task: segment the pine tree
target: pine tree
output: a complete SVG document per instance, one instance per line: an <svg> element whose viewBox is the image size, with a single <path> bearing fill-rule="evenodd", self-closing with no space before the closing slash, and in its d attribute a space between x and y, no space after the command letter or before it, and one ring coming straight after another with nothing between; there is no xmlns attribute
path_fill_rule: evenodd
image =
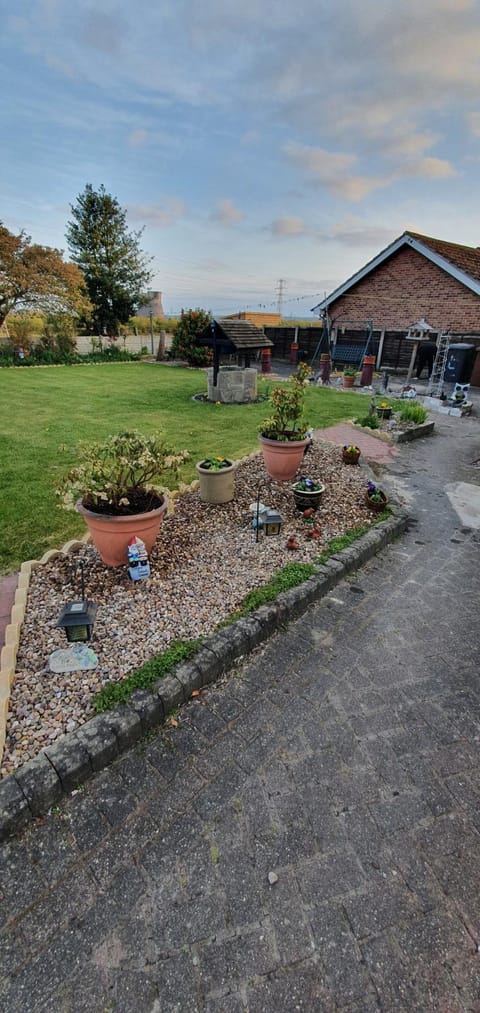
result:
<svg viewBox="0 0 480 1013"><path fill-rule="evenodd" d="M151 259L140 250L139 243L143 230L128 232L125 212L119 204L116 198L107 193L102 184L97 192L88 184L71 207L72 219L67 225L66 236L72 260L82 269L93 308L93 323L98 333L117 334L119 324L127 322L145 297L145 290L152 276L149 267Z"/></svg>

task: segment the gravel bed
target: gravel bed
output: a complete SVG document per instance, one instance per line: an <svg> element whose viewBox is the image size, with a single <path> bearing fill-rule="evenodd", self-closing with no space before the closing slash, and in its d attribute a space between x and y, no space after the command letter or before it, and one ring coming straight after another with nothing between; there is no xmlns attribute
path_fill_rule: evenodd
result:
<svg viewBox="0 0 480 1013"><path fill-rule="evenodd" d="M236 495L233 503L217 506L201 502L198 491L188 491L176 497L174 513L166 516L150 558L151 578L137 583L130 581L127 568L107 568L101 561L92 545L84 545L73 557L84 561L87 597L99 604L91 645L99 658L96 670L55 674L47 667L50 653L67 645L65 635L56 625L63 601L79 598L79 587L73 582L71 557L56 559L32 572L11 698L4 755L0 775L5 776L65 732L72 731L93 714L92 698L107 680L120 681L126 674L166 647L172 639L186 639L207 634L239 605L246 593L268 581L277 569L292 561L313 562L328 541L356 526L373 523L374 518L363 501L366 479L362 468L342 464L341 448L316 440L307 454L302 472L322 481L326 487L315 521L321 536L316 542L307 537L307 524L295 507L289 485L269 484L260 453L238 463L235 474ZM261 501L275 507L284 517L280 537L261 536L257 544L248 506L255 501L261 481ZM285 545L290 534L296 536L300 547L290 552Z"/></svg>

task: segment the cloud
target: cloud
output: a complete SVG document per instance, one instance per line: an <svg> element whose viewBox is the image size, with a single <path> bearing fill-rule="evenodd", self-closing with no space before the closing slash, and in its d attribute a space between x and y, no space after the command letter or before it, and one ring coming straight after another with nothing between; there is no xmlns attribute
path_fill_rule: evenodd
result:
<svg viewBox="0 0 480 1013"><path fill-rule="evenodd" d="M269 227L273 235L277 237L296 237L306 235L309 231L303 219L295 216L285 216L273 221Z"/></svg>
<svg viewBox="0 0 480 1013"><path fill-rule="evenodd" d="M175 198L166 198L165 205L155 204L129 205L128 210L129 216L135 221L144 225L149 225L158 228L163 228L170 225L186 213L186 207L183 201Z"/></svg>
<svg viewBox="0 0 480 1013"><path fill-rule="evenodd" d="M127 32L127 27L123 20L122 16L117 13L112 15L99 11L90 10L86 13L81 30L81 39L88 47L109 55L119 55Z"/></svg>
<svg viewBox="0 0 480 1013"><path fill-rule="evenodd" d="M306 171L315 182L323 185L332 193L343 198L354 202L362 199L374 190L387 185L391 182L391 176L382 177L376 176L364 176L348 175L347 170L351 168L356 160L356 156L348 153L329 152L324 149L289 142L284 148L287 157Z"/></svg>
<svg viewBox="0 0 480 1013"><path fill-rule="evenodd" d="M474 112L476 111L467 113L466 118L468 128L471 134L475 137L480 137L480 112Z"/></svg>
<svg viewBox="0 0 480 1013"><path fill-rule="evenodd" d="M128 146L135 147L141 147L148 141L149 137L149 133L144 129L135 129L130 132L127 138Z"/></svg>
<svg viewBox="0 0 480 1013"><path fill-rule="evenodd" d="M216 206L212 214L212 219L226 226L236 225L244 219L244 213L234 205L233 201L227 198L219 198L217 201Z"/></svg>

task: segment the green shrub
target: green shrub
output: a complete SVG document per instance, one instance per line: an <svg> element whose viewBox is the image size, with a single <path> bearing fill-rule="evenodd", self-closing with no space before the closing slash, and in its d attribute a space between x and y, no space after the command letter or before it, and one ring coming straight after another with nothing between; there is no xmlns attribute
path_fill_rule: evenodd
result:
<svg viewBox="0 0 480 1013"><path fill-rule="evenodd" d="M363 417L355 420L355 423L365 428L375 429L379 429L379 423L378 419L376 415L367 415Z"/></svg>
<svg viewBox="0 0 480 1013"><path fill-rule="evenodd" d="M399 415L400 421L405 422L410 421L419 425L425 422L427 418L427 412L421 404L408 403L401 407Z"/></svg>
<svg viewBox="0 0 480 1013"><path fill-rule="evenodd" d="M212 357L211 350L197 345L196 340L208 325L211 318L209 313L202 309L194 309L182 310L180 318L174 330L171 351L171 359L185 359L189 365L200 367L208 365Z"/></svg>

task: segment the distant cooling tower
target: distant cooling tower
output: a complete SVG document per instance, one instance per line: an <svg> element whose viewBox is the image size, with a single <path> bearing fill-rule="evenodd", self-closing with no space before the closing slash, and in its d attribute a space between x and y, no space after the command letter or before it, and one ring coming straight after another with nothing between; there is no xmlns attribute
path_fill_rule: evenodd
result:
<svg viewBox="0 0 480 1013"><path fill-rule="evenodd" d="M158 291L152 291L147 293L149 301L140 307L139 307L136 316L149 317L151 312L154 318L164 318L165 315L162 304L162 292Z"/></svg>

